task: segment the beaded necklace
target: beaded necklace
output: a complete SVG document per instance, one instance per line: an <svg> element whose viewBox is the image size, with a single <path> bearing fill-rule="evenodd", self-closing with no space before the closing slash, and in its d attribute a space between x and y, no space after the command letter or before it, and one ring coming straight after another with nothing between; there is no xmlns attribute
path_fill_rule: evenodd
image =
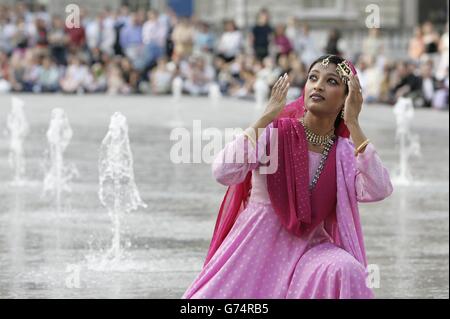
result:
<svg viewBox="0 0 450 319"><path fill-rule="evenodd" d="M306 136L309 142L314 145L319 146L323 146L327 145L329 141L334 135L335 134L325 135L319 135L310 130L304 123L304 119L303 116L300 120L300 121L303 126L305 130Z"/></svg>
<svg viewBox="0 0 450 319"><path fill-rule="evenodd" d="M312 181L309 186L310 191L315 187L318 181L320 175L323 170L326 160L333 145L336 139L336 137L334 134L322 136L316 134L309 129L305 124L303 118L301 118L300 121L305 130L307 140L312 144L317 145L324 146L321 159L318 167L315 173Z"/></svg>

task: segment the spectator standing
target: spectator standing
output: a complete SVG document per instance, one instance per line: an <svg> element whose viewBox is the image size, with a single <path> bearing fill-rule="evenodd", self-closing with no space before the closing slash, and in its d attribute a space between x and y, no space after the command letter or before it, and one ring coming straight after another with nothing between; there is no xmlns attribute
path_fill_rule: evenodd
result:
<svg viewBox="0 0 450 319"><path fill-rule="evenodd" d="M340 42L341 36L340 32L336 29L332 29L329 33L327 42L326 46L324 50L326 54L338 55L339 57L342 53L342 52L340 48Z"/></svg>
<svg viewBox="0 0 450 319"><path fill-rule="evenodd" d="M173 55L177 56L178 58L183 59L187 58L191 55L193 51L194 33L194 29L192 24L190 20L183 16L175 26L171 37L174 44L174 50Z"/></svg>
<svg viewBox="0 0 450 319"><path fill-rule="evenodd" d="M116 55L122 55L124 54L123 49L121 45L120 35L123 28L128 25L131 24L131 19L129 15L129 11L128 6L124 5L117 10L114 22L115 41L113 47L115 56Z"/></svg>
<svg viewBox="0 0 450 319"><path fill-rule="evenodd" d="M441 80L441 81L445 79L446 75L448 76L449 62L449 23L447 22L445 31L442 35L440 39L439 46L439 54L440 56L436 74L437 79Z"/></svg>
<svg viewBox="0 0 450 319"><path fill-rule="evenodd" d="M147 14L147 20L143 26L143 42L145 47L146 59L146 66L154 66L156 62L165 52L165 43L168 31L167 27L163 21L158 18L158 12L154 10L150 10Z"/></svg>
<svg viewBox="0 0 450 319"><path fill-rule="evenodd" d="M243 44L243 39L241 31L237 27L233 20L224 20L224 31L221 36L218 43L217 50L218 55L224 60L228 63L234 60L239 53L241 52Z"/></svg>
<svg viewBox="0 0 450 319"><path fill-rule="evenodd" d="M422 91L422 96L424 101L423 106L427 107L431 107L434 99L435 91L437 90L438 84L436 77L433 74L433 67L432 62L433 61L429 60L421 65L421 74L420 72L422 85L421 87Z"/></svg>
<svg viewBox="0 0 450 319"><path fill-rule="evenodd" d="M408 55L410 59L418 63L420 60L425 51L425 47L422 30L420 26L418 26L414 29L414 33L412 38L410 39L408 49Z"/></svg>
<svg viewBox="0 0 450 319"><path fill-rule="evenodd" d="M68 40L69 50L71 52L77 51L84 48L86 44L86 39L85 28L83 24L81 23L79 27L71 27L65 26L65 31L68 36L69 42Z"/></svg>
<svg viewBox="0 0 450 319"><path fill-rule="evenodd" d="M270 23L270 17L269 13L267 9L262 9L257 16L257 20L256 24L252 29L252 31L250 35L250 39L256 58L261 61L267 56L269 55L269 46L270 46L273 34L273 29Z"/></svg>
<svg viewBox="0 0 450 319"><path fill-rule="evenodd" d="M290 40L289 39L286 34L286 27L284 24L280 24L276 26L275 31L274 42L276 46L276 50L277 54L284 54L288 55L293 49L293 47Z"/></svg>
<svg viewBox="0 0 450 319"><path fill-rule="evenodd" d="M315 41L313 37L310 32L309 25L305 23L302 27L302 31L299 35L298 39L294 44L296 51L301 61L305 65L309 65L322 53L317 49Z"/></svg>
<svg viewBox="0 0 450 319"><path fill-rule="evenodd" d="M197 30L195 31L194 40L194 54L209 54L213 52L215 43L215 39L213 34L210 30L209 24L201 21L198 24Z"/></svg>
<svg viewBox="0 0 450 319"><path fill-rule="evenodd" d="M378 28L370 28L369 31L368 36L364 39L362 47L362 53L365 57L365 59L369 59L375 61L381 56L383 55L384 48L382 40L380 36L380 29Z"/></svg>
<svg viewBox="0 0 450 319"><path fill-rule="evenodd" d="M437 67L439 60L439 43L440 39L439 35L436 31L433 24L429 21L424 23L422 27L425 50L424 54L422 56L422 63L430 59L433 61L433 65Z"/></svg>
<svg viewBox="0 0 450 319"><path fill-rule="evenodd" d="M120 34L120 44L123 51L128 59L133 62L134 67L141 70L145 67L145 58L144 51L145 51L142 40L142 27L143 19L141 11L136 13L132 13L132 19L130 24L126 25L121 29Z"/></svg>

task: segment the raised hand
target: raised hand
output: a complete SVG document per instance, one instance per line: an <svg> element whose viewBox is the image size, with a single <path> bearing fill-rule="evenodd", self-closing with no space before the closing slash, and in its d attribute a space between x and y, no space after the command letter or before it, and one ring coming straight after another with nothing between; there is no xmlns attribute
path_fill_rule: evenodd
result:
<svg viewBox="0 0 450 319"><path fill-rule="evenodd" d="M288 90L290 85L289 80L288 74L286 73L279 78L275 84L272 89L270 98L267 106L264 112L264 116L269 118L274 119L280 114L284 107L286 103L286 99Z"/></svg>
<svg viewBox="0 0 450 319"><path fill-rule="evenodd" d="M356 75L352 75L349 79L348 86L349 88L349 92L345 102L344 111L344 120L346 124L356 123L358 122L358 118L362 108L363 99L361 86L358 78Z"/></svg>

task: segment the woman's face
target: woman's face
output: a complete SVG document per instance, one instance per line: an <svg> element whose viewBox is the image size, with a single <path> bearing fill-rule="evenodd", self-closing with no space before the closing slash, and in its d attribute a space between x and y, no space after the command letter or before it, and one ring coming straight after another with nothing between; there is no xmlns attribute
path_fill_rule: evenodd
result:
<svg viewBox="0 0 450 319"><path fill-rule="evenodd" d="M313 67L309 73L305 87L305 103L307 110L318 116L337 117L345 102L346 94L346 85L336 72L336 65L330 62L327 68L323 68L320 62L318 62Z"/></svg>

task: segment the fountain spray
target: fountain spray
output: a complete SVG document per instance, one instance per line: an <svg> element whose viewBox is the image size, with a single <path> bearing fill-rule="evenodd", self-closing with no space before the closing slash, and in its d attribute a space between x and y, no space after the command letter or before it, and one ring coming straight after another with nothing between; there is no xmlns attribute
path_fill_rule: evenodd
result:
<svg viewBox="0 0 450 319"><path fill-rule="evenodd" d="M121 218L123 214L138 209L138 206L147 207L145 203L142 201L134 179L133 159L129 141L127 120L121 113L117 112L111 118L108 131L101 144L99 160L99 198L102 205L106 207L113 223L113 232L112 247L109 253L109 257L117 260L121 257L120 232Z"/></svg>
<svg viewBox="0 0 450 319"><path fill-rule="evenodd" d="M64 163L64 153L71 140L73 133L67 117L63 109L59 108L54 108L51 113L51 119L49 127L46 134L49 147L47 151L47 165L46 172L43 184L43 197L54 199L57 207L57 212L61 211L62 192L71 192L70 182L75 177L79 176L77 169L73 164L68 165Z"/></svg>
<svg viewBox="0 0 450 319"><path fill-rule="evenodd" d="M18 185L23 184L25 175L26 163L24 153L24 146L23 148L24 141L29 132L29 125L23 108L24 104L23 100L16 97L12 97L12 108L7 117L7 134L10 138L9 164L14 171L13 184Z"/></svg>
<svg viewBox="0 0 450 319"><path fill-rule="evenodd" d="M399 185L410 185L413 180L409 165L409 161L412 156L420 156L421 153L419 139L418 135L411 132L411 124L414 118L414 109L412 100L409 98L400 97L394 107L393 111L396 117L397 130L396 131L396 139L399 145L399 164L398 171L394 178L394 182Z"/></svg>

